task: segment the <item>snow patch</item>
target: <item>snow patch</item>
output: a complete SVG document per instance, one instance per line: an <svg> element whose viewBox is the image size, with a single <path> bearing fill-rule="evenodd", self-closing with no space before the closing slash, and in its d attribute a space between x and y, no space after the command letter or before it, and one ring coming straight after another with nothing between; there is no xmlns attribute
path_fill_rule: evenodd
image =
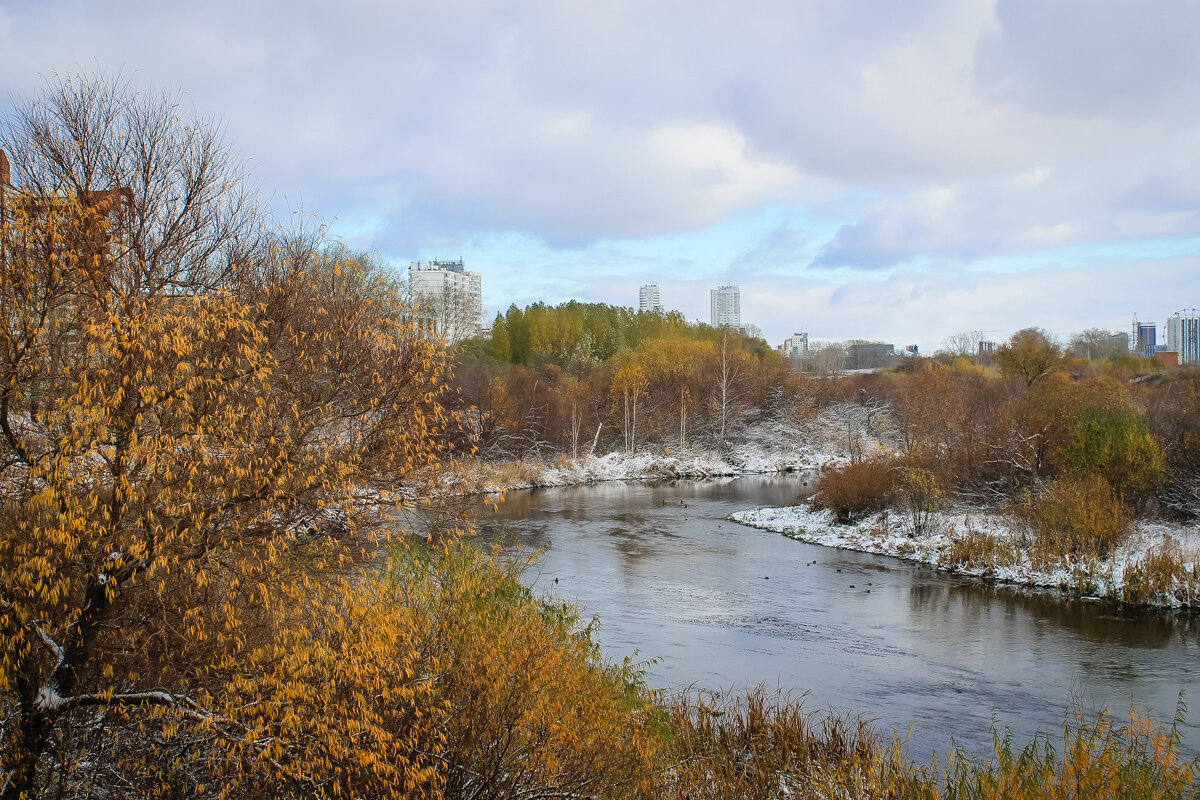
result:
<svg viewBox="0 0 1200 800"><path fill-rule="evenodd" d="M730 519L748 526L773 531L806 543L894 557L925 564L943 570L1020 585L1061 590L1077 596L1122 600L1125 587L1150 556L1170 549L1184 553L1184 576L1175 580L1170 589L1147 598L1144 604L1172 608L1200 608L1200 598L1196 591L1196 559L1200 552L1200 527L1149 520L1137 523L1128 538L1109 558L1097 562L1066 557L1054 565L1034 565L1024 541L1025 534L1000 515L980 510L958 511L936 515L923 533L914 533L904 516L895 512L880 514L854 524L836 524L830 512L803 506L750 509L732 514ZM977 540L986 536L1011 553L1013 557L962 559L962 547L972 538Z"/></svg>

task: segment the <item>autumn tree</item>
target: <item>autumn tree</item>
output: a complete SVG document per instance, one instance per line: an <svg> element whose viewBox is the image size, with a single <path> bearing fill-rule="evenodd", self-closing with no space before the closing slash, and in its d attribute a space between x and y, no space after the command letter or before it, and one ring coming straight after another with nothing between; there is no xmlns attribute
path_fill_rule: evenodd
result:
<svg viewBox="0 0 1200 800"><path fill-rule="evenodd" d="M631 453L635 449L637 438L637 418L639 402L646 394L648 384L644 368L635 364L624 367L617 371L612 381L611 392L613 396L620 398L623 412L623 434L625 451Z"/></svg>
<svg viewBox="0 0 1200 800"><path fill-rule="evenodd" d="M504 315L498 314L493 321L491 345L491 353L498 360L502 362L509 362L512 356L508 325Z"/></svg>
<svg viewBox="0 0 1200 800"><path fill-rule="evenodd" d="M674 406L677 410L679 447L685 446L688 440L689 411L696 395L701 394L701 388L698 384L706 362L713 361L715 350L712 342L674 337L642 340L633 356L645 369L651 392L663 395L662 400L667 407Z"/></svg>
<svg viewBox="0 0 1200 800"><path fill-rule="evenodd" d="M1004 375L1020 377L1028 388L1042 380L1062 366L1062 350L1048 333L1039 328L1026 328L1014 333L1008 342L997 349L996 362Z"/></svg>
<svg viewBox="0 0 1200 800"><path fill-rule="evenodd" d="M1167 460L1162 447L1145 422L1129 407L1119 407L1110 409L1091 407L1081 415L1063 449L1063 459L1067 468L1075 472L1102 477L1125 503L1129 503L1162 484L1167 477Z"/></svg>
<svg viewBox="0 0 1200 800"><path fill-rule="evenodd" d="M394 485L439 458L441 361L411 330L376 269L344 252L323 252L302 236L270 237L215 126L202 119L181 119L175 97L136 93L121 80L84 77L50 84L42 98L19 105L0 138L12 158L14 191L0 237L4 256L0 279L0 484L4 497L0 520L0 687L4 689L3 798L27 797L52 772L70 772L62 731L143 719L167 709L192 722L212 718L202 706L205 677L242 647L270 586L288 571L275 568L284 554L302 546L316 562L335 563L355 545L353 487L370 471Z"/></svg>
<svg viewBox="0 0 1200 800"><path fill-rule="evenodd" d="M578 379L573 377L568 377L562 383L560 390L568 424L565 437L570 443L571 454L572 458L578 458L583 422L589 399L589 387Z"/></svg>

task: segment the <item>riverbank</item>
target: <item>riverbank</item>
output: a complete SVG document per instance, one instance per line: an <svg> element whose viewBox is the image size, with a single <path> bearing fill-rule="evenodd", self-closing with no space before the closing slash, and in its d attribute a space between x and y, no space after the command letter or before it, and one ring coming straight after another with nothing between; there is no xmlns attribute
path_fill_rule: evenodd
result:
<svg viewBox="0 0 1200 800"><path fill-rule="evenodd" d="M492 493L542 487L561 487L608 481L637 481L671 479L695 479L818 469L821 462L811 453L795 453L789 458L763 453L741 453L725 458L709 451L668 450L656 452L611 453L600 456L587 456L575 459L563 455L554 460L527 460L469 467L466 472L466 484L473 493Z"/></svg>
<svg viewBox="0 0 1200 800"><path fill-rule="evenodd" d="M1042 561L1035 557L1028 545L1028 534L1018 524L1001 515L977 510L963 510L935 515L924 532L914 533L901 514L894 512L876 515L855 524L836 524L828 512L803 505L775 508L757 508L732 514L731 519L744 525L771 531L807 543L904 559L951 572L1035 588L1056 590L1073 597L1101 599L1117 603L1177 609L1200 609L1200 527L1152 520L1136 522L1127 538L1105 559L1070 558Z"/></svg>
<svg viewBox="0 0 1200 800"><path fill-rule="evenodd" d="M816 470L849 460L852 448L870 451L894 446L876 420L873 424L872 410L856 403L838 403L807 419L795 419L780 413L767 414L740 427L734 443L724 455L710 449L659 445L630 452L613 452L600 455L562 456L551 459L538 458L494 463L465 464L463 483L472 494L542 487L556 487L620 480L628 481L716 477Z"/></svg>

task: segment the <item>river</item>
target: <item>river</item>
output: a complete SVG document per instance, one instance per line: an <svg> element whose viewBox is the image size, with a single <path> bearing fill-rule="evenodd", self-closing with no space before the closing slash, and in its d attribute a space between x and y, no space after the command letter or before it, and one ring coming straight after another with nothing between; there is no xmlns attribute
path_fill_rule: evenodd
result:
<svg viewBox="0 0 1200 800"><path fill-rule="evenodd" d="M923 759L956 743L978 754L989 750L993 716L1023 743L1038 730L1058 733L1070 708L1108 708L1123 716L1132 703L1169 722L1181 691L1191 700L1200 677L1200 627L1195 620L1159 614L1122 615L1100 606L954 576L900 560L809 545L728 521L729 513L753 506L791 504L808 491L809 476L796 474L650 483L610 483L509 493L497 510L481 513L480 532L487 540L501 533L525 549L549 547L528 580L535 587L577 605L583 618L600 618L599 640L609 658L647 659L651 686L741 690L759 684L801 695L809 709L832 709L872 719L878 729L910 734L909 753ZM1199 707L1182 730L1189 756L1200 751Z"/></svg>

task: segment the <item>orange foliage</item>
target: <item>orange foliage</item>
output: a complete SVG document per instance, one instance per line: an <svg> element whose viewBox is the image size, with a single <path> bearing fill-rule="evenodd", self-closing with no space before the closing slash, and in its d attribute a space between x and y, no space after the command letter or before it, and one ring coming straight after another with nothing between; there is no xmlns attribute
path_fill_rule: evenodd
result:
<svg viewBox="0 0 1200 800"><path fill-rule="evenodd" d="M15 203L0 232L0 492L0 526L0 686L8 734L0 752L8 776L4 797L20 795L43 779L48 744L66 728L95 720L95 710L147 717L152 707L195 710L208 668L241 651L262 619L261 605L274 586L295 578L290 552L303 549L310 569L339 568L358 555L356 493L369 476L395 488L442 459L444 357L414 334L390 288L370 263L314 238L279 239L242 252L238 236L236 176L222 171L219 143L204 126L185 130L171 103L131 97L86 79L27 112L26 150L14 154L15 173L40 179L57 174L51 196L45 182L22 188L30 198L53 197L53 202ZM133 185L138 202L98 223L85 178L70 173L84 155L60 160L61 152L103 149L102 135L155 134L180 163L118 147L133 162L112 165L119 185ZM103 132L70 130L87 113L111 113L116 121ZM164 218L163 197L181 204Z"/></svg>

